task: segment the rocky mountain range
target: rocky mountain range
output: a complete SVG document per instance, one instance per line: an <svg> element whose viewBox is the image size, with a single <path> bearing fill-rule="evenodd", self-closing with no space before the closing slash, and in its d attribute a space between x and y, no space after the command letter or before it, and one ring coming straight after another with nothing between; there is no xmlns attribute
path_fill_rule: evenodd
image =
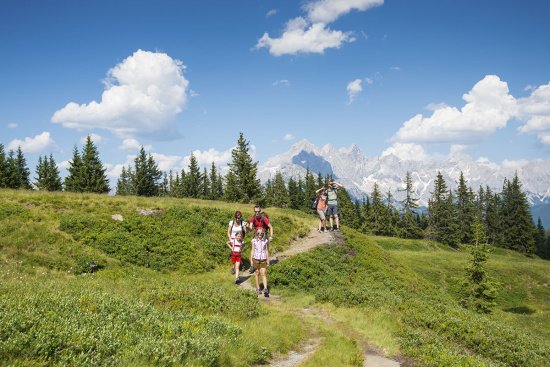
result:
<svg viewBox="0 0 550 367"><path fill-rule="evenodd" d="M348 148L334 149L329 143L321 149L304 139L293 145L289 151L271 158L258 168L258 175L262 183L274 178L278 170L286 180L291 177L304 179L308 166L316 178L319 171L323 175L332 174L335 179L346 187L350 195L360 200L371 193L376 182L384 196L389 190L396 200L402 200L404 196L403 190L406 173L410 172L413 182L414 190L420 206L426 206L433 190L433 183L440 170L449 188L456 189L461 172L467 181L467 185L477 192L480 186L489 186L493 192L501 192L505 178L512 180L516 172L529 201L532 207L544 213L541 217L547 229L550 224L550 160L541 160L533 161L520 168L514 169L504 169L493 163L486 164L474 161L469 155L456 155L443 161L403 160L392 154L379 157L366 157L362 150L354 143Z"/></svg>

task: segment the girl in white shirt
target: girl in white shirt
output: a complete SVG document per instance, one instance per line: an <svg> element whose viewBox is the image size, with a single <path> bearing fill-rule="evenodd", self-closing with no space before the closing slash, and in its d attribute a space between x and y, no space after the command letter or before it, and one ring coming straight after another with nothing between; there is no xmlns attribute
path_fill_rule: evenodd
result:
<svg viewBox="0 0 550 367"><path fill-rule="evenodd" d="M264 237L264 229L261 227L257 228L255 237L251 240L251 258L253 262L255 273L256 287L256 293L261 294L259 283L259 277L261 273L261 275L264 288L263 291L265 296L268 297L269 293L267 283L266 270L269 263L269 249L268 251L269 240Z"/></svg>

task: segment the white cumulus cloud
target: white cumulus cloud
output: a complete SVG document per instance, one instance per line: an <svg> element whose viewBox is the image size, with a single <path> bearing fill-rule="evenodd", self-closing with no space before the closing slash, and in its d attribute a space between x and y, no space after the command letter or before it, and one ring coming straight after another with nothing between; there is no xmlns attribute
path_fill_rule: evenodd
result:
<svg viewBox="0 0 550 367"><path fill-rule="evenodd" d="M305 4L303 8L307 11L309 19L313 22L318 22L326 24L334 21L341 16L346 14L353 10L365 11L366 10L373 7L382 5L385 2L382 0L318 0Z"/></svg>
<svg viewBox="0 0 550 367"><path fill-rule="evenodd" d="M389 148L385 150L382 154L384 156L392 154L404 160L425 160L430 157L425 153L424 149L421 145L410 143L402 143L396 142Z"/></svg>
<svg viewBox="0 0 550 367"><path fill-rule="evenodd" d="M41 135L37 135L33 138L27 137L23 140L15 139L10 142L7 147L6 151L12 150L16 151L20 146L23 153L50 153L58 150L57 144L55 142L51 137L49 132L43 132Z"/></svg>
<svg viewBox="0 0 550 367"><path fill-rule="evenodd" d="M143 144L140 144L138 140L131 138L133 139L124 139L122 143L117 149L120 150L140 150L142 145ZM153 149L154 148L150 145L146 145L148 146L144 146L144 150L147 151L152 151Z"/></svg>
<svg viewBox="0 0 550 367"><path fill-rule="evenodd" d="M286 134L283 139L287 141L295 140L297 138L294 135L290 134Z"/></svg>
<svg viewBox="0 0 550 367"><path fill-rule="evenodd" d="M183 75L184 66L181 61L172 58L164 53L139 50L108 71L107 77L104 81L105 89L100 102L93 101L82 105L72 102L54 113L52 122L61 124L65 127L82 130L98 128L109 130L121 138L132 138L142 136L163 140L169 140L182 137L174 123L174 118L185 106L188 98L186 93L189 83Z"/></svg>
<svg viewBox="0 0 550 367"><path fill-rule="evenodd" d="M221 168L222 166L226 166L232 159L232 154L231 152L233 148L225 151L221 152L213 148L208 149L210 150L204 151L196 150L192 152L197 161L198 165L210 169L212 162L214 162L217 168ZM182 164L183 168L187 171L189 165L190 159L190 155L184 157ZM255 153L255 147L251 144L249 153L252 157Z"/></svg>
<svg viewBox="0 0 550 367"><path fill-rule="evenodd" d="M318 53L323 54L327 48L340 48L344 42L352 42L356 39L351 36L351 32L333 31L324 24L320 23L311 24L302 17L298 17L287 22L283 35L279 38L271 38L268 33L265 33L255 46L255 49L266 47L272 55L279 56L286 54L294 55L300 53Z"/></svg>
<svg viewBox="0 0 550 367"><path fill-rule="evenodd" d="M529 163L529 161L525 159L513 160L509 160L505 159L501 164L503 168L520 168L524 166Z"/></svg>
<svg viewBox="0 0 550 367"><path fill-rule="evenodd" d="M275 86L281 84L288 86L290 85L290 81L285 79L281 80L277 80L271 85Z"/></svg>
<svg viewBox="0 0 550 367"><path fill-rule="evenodd" d="M14 128L17 128L18 126L18 124L16 123L10 123L9 122L8 127L12 129Z"/></svg>
<svg viewBox="0 0 550 367"><path fill-rule="evenodd" d="M93 133L89 134L91 140L96 146L101 143L104 142L105 139L101 136L97 134ZM87 136L85 136L80 138L80 143L82 144L86 144L87 138Z"/></svg>
<svg viewBox="0 0 550 367"><path fill-rule="evenodd" d="M537 87L533 87L531 95L528 97L518 99L519 117L525 124L519 128L519 132L526 133L536 134L540 142L546 145L550 145L550 83L548 84Z"/></svg>
<svg viewBox="0 0 550 367"><path fill-rule="evenodd" d="M347 91L349 98L348 102L347 103L348 105L352 103L355 98L362 90L362 86L361 85L362 81L361 79L357 79L347 84Z"/></svg>
<svg viewBox="0 0 550 367"><path fill-rule="evenodd" d="M516 99L510 95L507 83L502 81L497 76L489 75L474 86L468 94L462 95L466 105L460 110L443 105L435 107L432 116L428 117L419 114L404 123L404 124L392 138L393 141L405 143L410 142L465 144L470 144L474 142L479 142L498 129L506 127L507 121L517 115L517 106Z"/></svg>

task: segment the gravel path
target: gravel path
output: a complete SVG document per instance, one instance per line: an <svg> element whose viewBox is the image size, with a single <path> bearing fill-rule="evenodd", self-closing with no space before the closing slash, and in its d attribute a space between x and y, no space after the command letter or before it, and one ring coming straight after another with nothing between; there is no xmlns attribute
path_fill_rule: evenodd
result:
<svg viewBox="0 0 550 367"><path fill-rule="evenodd" d="M317 246L329 244L345 244L343 233L334 231L322 233L318 233L317 228L312 227L308 236L291 245L289 249L272 255L273 263L282 261L299 253L306 252ZM320 339L312 337L296 351L291 351L285 356L276 357L270 361L269 366L276 367L291 367L298 366L314 353L320 343ZM408 365L408 363L401 363L393 359L384 357L384 352L378 348L371 346L367 340L357 340L363 348L364 367L403 367ZM239 286L248 290L255 291L254 287L249 280L251 278L254 283L254 274L249 274L247 270L240 274L240 281ZM263 302L283 302L282 298L278 295L270 294L267 298L263 294L259 296L259 300ZM311 310L306 308L300 311L303 316L311 316ZM328 323L333 323L328 314L321 317Z"/></svg>

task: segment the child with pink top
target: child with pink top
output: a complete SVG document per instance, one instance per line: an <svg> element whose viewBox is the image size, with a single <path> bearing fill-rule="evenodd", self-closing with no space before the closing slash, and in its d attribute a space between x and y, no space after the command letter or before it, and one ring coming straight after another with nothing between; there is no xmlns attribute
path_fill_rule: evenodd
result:
<svg viewBox="0 0 550 367"><path fill-rule="evenodd" d="M263 227L256 228L255 236L251 242L251 260L252 258L255 273L256 287L256 293L261 294L259 283L259 276L261 275L264 288L263 291L265 296L268 297L269 293L267 283L266 270L269 265L269 249L268 251L269 240L263 236L265 233Z"/></svg>

